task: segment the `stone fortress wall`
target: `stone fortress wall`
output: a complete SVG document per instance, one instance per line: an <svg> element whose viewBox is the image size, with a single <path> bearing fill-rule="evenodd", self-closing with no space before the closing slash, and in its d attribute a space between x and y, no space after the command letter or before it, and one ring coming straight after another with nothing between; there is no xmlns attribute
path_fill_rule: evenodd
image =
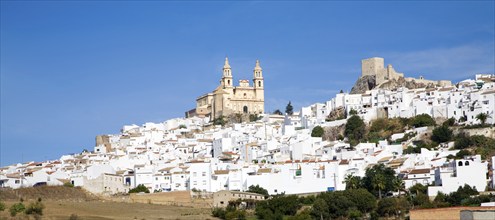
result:
<svg viewBox="0 0 495 220"><path fill-rule="evenodd" d="M390 80L397 80L403 77L405 81L420 83L427 85L432 84L443 87L452 85L451 81L445 80L441 80L437 81L424 79L421 75L419 78L414 78L410 77L404 78L404 74L396 71L390 63L386 68L384 62L384 58L378 57L375 57L362 60L362 76L366 76L368 75L375 76L376 84L378 86Z"/></svg>

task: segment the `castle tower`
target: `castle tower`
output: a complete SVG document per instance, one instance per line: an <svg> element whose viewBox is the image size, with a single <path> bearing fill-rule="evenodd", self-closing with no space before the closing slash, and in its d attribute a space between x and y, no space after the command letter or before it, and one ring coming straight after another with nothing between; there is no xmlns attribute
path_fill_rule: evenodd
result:
<svg viewBox="0 0 495 220"><path fill-rule="evenodd" d="M228 61L228 59L226 56L223 70L223 75L221 80L221 84L222 84L224 88L229 88L233 87L233 83L232 76L231 68Z"/></svg>
<svg viewBox="0 0 495 220"><path fill-rule="evenodd" d="M264 100L264 82L262 72L262 67L261 69L259 60L256 60L256 64L254 69L253 72L253 86L255 90L255 92L256 98L260 100Z"/></svg>

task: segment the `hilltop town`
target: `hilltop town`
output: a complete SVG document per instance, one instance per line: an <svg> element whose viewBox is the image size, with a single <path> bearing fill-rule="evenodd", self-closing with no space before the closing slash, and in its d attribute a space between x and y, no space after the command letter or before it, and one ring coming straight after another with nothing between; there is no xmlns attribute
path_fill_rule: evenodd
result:
<svg viewBox="0 0 495 220"><path fill-rule="evenodd" d="M428 196L433 197L440 192L448 194L467 184L480 192L495 189L495 155L493 151L479 150L474 146L461 148L452 136L481 136L491 139L495 139L495 75L483 74L455 83L446 80L434 81L421 78L406 78L403 73L397 73L391 64L385 67L383 58L363 59L361 77L372 84L357 82L352 93L341 92L329 100L303 107L294 111L288 108L286 112L266 113L264 103L264 81L260 61L255 61L252 86L248 80L240 80L237 87L233 85L233 72L226 58L219 86L212 92L199 96L196 100L196 108L186 112L186 117L172 119L162 122L123 126L118 134L97 135L95 146L78 154L64 155L52 161L18 163L0 168L0 186L14 188L48 185L61 185L68 184L81 187L94 194L109 195L127 193L141 184L152 193L182 191L212 193L229 191L234 192L245 192L252 186L258 186L267 190L269 195L284 194L305 194L345 190L350 177L364 177L368 168L381 164L393 169L407 189L417 184L428 186ZM450 138L431 141L436 129L443 128L445 124L451 133ZM363 120L362 133L352 133L346 126L356 120ZM256 194L241 194L256 198Z"/></svg>

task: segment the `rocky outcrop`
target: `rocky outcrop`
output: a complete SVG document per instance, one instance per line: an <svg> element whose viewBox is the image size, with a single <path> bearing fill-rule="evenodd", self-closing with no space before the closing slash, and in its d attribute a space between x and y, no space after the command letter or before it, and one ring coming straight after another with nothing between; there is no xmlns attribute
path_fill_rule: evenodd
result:
<svg viewBox="0 0 495 220"><path fill-rule="evenodd" d="M376 87L376 80L375 76L371 75L366 75L358 78L358 79L352 88L350 94L361 94Z"/></svg>
<svg viewBox="0 0 495 220"><path fill-rule="evenodd" d="M409 89L426 88L433 88L437 86L433 83L429 83L427 84L418 82L414 80L408 80L406 81L403 77L399 77L401 78L389 80L385 82L380 85L378 85L378 88L387 89L391 90L394 89L401 87L405 87Z"/></svg>
<svg viewBox="0 0 495 220"><path fill-rule="evenodd" d="M402 87L405 87L409 89L426 88L433 88L437 86L433 83L426 83L418 82L415 80L407 80L403 77L399 77L398 79L394 79L388 80L379 85L376 84L375 76L370 75L366 75L358 78L358 79L352 88L350 94L361 94L372 89L377 88L392 90Z"/></svg>
<svg viewBox="0 0 495 220"><path fill-rule="evenodd" d="M331 121L343 119L345 118L345 111L344 107L338 107L330 112L326 119L326 121Z"/></svg>

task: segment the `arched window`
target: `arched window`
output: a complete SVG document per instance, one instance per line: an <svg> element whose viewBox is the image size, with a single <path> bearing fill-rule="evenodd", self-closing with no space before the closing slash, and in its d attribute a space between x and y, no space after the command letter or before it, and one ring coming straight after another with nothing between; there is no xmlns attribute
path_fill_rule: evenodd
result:
<svg viewBox="0 0 495 220"><path fill-rule="evenodd" d="M459 161L458 164L458 166L463 166L463 165L462 161Z"/></svg>
<svg viewBox="0 0 495 220"><path fill-rule="evenodd" d="M465 161L465 166L469 166L469 162L467 161Z"/></svg>
<svg viewBox="0 0 495 220"><path fill-rule="evenodd" d="M246 106L243 107L243 112L246 113L248 113L248 107Z"/></svg>
<svg viewBox="0 0 495 220"><path fill-rule="evenodd" d="M261 81L258 81L258 86L261 87Z"/></svg>
<svg viewBox="0 0 495 220"><path fill-rule="evenodd" d="M230 80L226 81L228 82L228 85L230 85Z"/></svg>

